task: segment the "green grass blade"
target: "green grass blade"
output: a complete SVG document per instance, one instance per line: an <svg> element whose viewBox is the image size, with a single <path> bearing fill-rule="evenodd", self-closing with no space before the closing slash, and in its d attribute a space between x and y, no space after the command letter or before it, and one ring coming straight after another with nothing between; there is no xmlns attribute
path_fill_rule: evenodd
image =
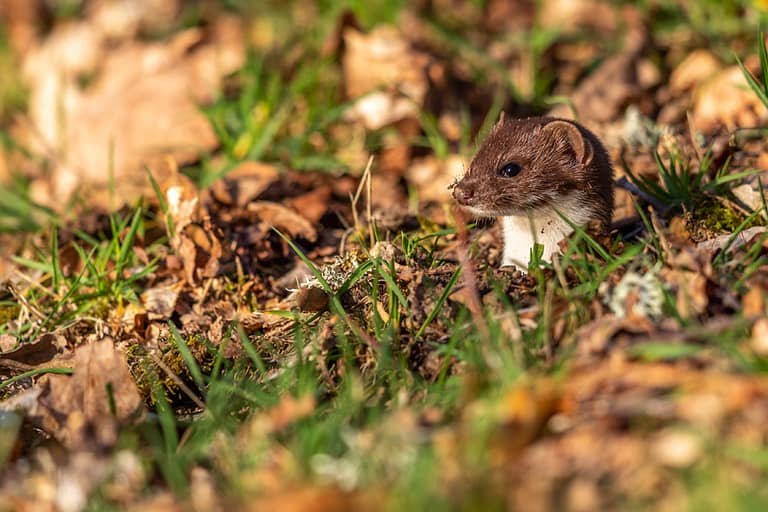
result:
<svg viewBox="0 0 768 512"><path fill-rule="evenodd" d="M74 368L62 367L48 367L46 368L38 368L31 370L25 372L10 378L0 383L0 391L9 386L17 382L30 377L47 373L56 374L74 374Z"/></svg>
<svg viewBox="0 0 768 512"><path fill-rule="evenodd" d="M175 344L185 362L196 385L202 393L205 389L205 384L203 375L198 364L189 347L178 331L175 325L169 321L168 325L172 335Z"/></svg>
<svg viewBox="0 0 768 512"><path fill-rule="evenodd" d="M437 316L446 300L452 292L461 274L462 267L459 265L452 275L445 287L442 293L436 302L434 307L431 311L418 330L415 335L417 339L421 337L428 326Z"/></svg>

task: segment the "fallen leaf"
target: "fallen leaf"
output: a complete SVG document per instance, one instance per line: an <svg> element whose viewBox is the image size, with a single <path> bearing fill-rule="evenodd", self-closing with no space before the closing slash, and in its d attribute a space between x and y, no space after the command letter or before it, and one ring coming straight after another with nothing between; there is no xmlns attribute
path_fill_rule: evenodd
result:
<svg viewBox="0 0 768 512"><path fill-rule="evenodd" d="M724 234L708 240L703 241L697 244L697 248L707 251L712 251L723 250L727 247L729 255L744 245L766 232L768 228L764 226L755 226L741 231L735 236L732 234Z"/></svg>
<svg viewBox="0 0 768 512"><path fill-rule="evenodd" d="M440 159L434 156L430 156L414 160L405 173L406 180L418 191L420 201L425 202L431 201L445 203L452 201L452 194L450 187L455 181L463 175L466 165L464 159L459 155L450 155L444 159Z"/></svg>
<svg viewBox="0 0 768 512"><path fill-rule="evenodd" d="M36 385L43 390L38 400L38 409L33 414L38 422L45 430L71 449L81 449L89 447L111 447L116 442L119 428L137 419L143 411L143 402L131 375L124 355L115 348L111 338L105 338L99 341L82 344L75 349L72 365L74 372L73 376L45 374Z"/></svg>
<svg viewBox="0 0 768 512"><path fill-rule="evenodd" d="M741 201L747 207L753 211L760 210L763 206L763 199L764 193L763 191L768 184L768 177L764 171L758 175L749 177L744 180L744 183L731 189L731 191L737 199Z"/></svg>
<svg viewBox="0 0 768 512"><path fill-rule="evenodd" d="M240 164L231 171L211 185L211 193L215 199L227 205L235 205L242 208L248 203L257 198L273 183L278 179L279 175L275 166L258 162L248 161Z"/></svg>
<svg viewBox="0 0 768 512"><path fill-rule="evenodd" d="M739 66L731 66L722 70L695 89L692 113L692 125L699 132L710 133L719 128L724 128L730 131L740 127L750 127L757 126L768 117L768 113L758 97L748 86L747 82Z"/></svg>
<svg viewBox="0 0 768 512"><path fill-rule="evenodd" d="M599 0L544 0L541 4L536 15L538 23L542 26L566 32L573 32L579 29L588 28L604 33L616 30L619 19L616 11L609 3Z"/></svg>
<svg viewBox="0 0 768 512"><path fill-rule="evenodd" d="M766 314L765 291L761 286L752 284L749 289L749 290L744 296L742 300L743 315L748 318L751 317L758 317Z"/></svg>
<svg viewBox="0 0 768 512"><path fill-rule="evenodd" d="M171 226L167 226L171 240L171 246L176 250L179 243L178 236L188 225L200 219L199 205L200 199L197 188L188 177L178 172L177 164L172 158L165 161L170 163L169 175L160 186L166 202L168 219L162 219L172 223L173 229L171 233Z"/></svg>
<svg viewBox="0 0 768 512"><path fill-rule="evenodd" d="M151 320L160 319L169 319L175 309L177 300L183 283L174 283L174 284L158 286L146 289L140 296L142 303L146 312L152 314Z"/></svg>
<svg viewBox="0 0 768 512"><path fill-rule="evenodd" d="M346 114L347 118L361 121L368 130L374 130L408 117L418 118L419 106L423 104L428 89L427 76L425 70L429 60L428 56L411 48L409 43L395 27L388 25L379 25L367 34L363 33L350 26L343 31L345 50L342 60L346 96L357 100ZM376 91L381 87L385 87L383 91Z"/></svg>
<svg viewBox="0 0 768 512"><path fill-rule="evenodd" d="M47 333L40 337L37 341L30 343L23 343L13 350L9 352L4 352L0 354L0 370L5 368L25 371L49 362L64 351L67 343L63 336L55 334Z"/></svg>
<svg viewBox="0 0 768 512"><path fill-rule="evenodd" d="M127 201L141 193L150 192L142 168L170 156L180 163L193 162L201 152L213 150L219 143L199 104L212 101L219 90L222 76L240 67L245 58L239 21L223 17L208 31L190 29L180 32L167 41L153 42L128 42L106 53L104 36L87 21L78 22L68 29L73 35L57 40L58 28L40 52L29 57L27 77L31 88L29 112L39 138L27 141L33 149L44 157L50 156L52 148L59 148L52 161L52 181L48 197L39 197L44 203L60 209L75 191L103 190L112 184L114 193L92 197L94 202L115 198L119 201ZM78 75L88 72L96 75L92 85L80 92L76 82Z"/></svg>
<svg viewBox="0 0 768 512"><path fill-rule="evenodd" d="M330 186L320 186L311 191L296 197L285 200L285 205L298 212L312 224L317 224L328 211L328 206L332 191Z"/></svg>
<svg viewBox="0 0 768 512"><path fill-rule="evenodd" d="M753 352L758 355L764 357L768 357L768 318L760 318L754 323L750 340L749 345Z"/></svg>
<svg viewBox="0 0 768 512"><path fill-rule="evenodd" d="M252 213L263 222L286 233L292 237L300 236L309 241L313 242L317 240L317 233L315 229L308 220L298 213L288 208L277 203L264 201L248 203L247 210Z"/></svg>
<svg viewBox="0 0 768 512"><path fill-rule="evenodd" d="M648 39L648 30L632 7L625 10L628 25L622 52L607 59L578 85L570 96L573 106L573 110L567 105L558 105L548 113L552 116L573 119L575 114L582 123L588 125L600 125L604 123L617 120L622 117L628 105L637 102L641 95L656 84L644 83L641 79L644 72L641 65L644 48ZM594 18L594 11L588 15Z"/></svg>
<svg viewBox="0 0 768 512"><path fill-rule="evenodd" d="M686 93L716 74L721 68L721 63L713 53L707 49L702 48L693 51L689 54L675 67L670 76L668 84L669 88L675 93L679 94Z"/></svg>

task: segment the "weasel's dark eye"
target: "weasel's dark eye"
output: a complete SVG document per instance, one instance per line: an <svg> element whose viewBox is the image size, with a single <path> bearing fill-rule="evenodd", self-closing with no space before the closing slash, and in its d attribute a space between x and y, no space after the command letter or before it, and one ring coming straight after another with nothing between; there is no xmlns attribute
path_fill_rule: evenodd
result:
<svg viewBox="0 0 768 512"><path fill-rule="evenodd" d="M520 165L513 162L511 162L506 164L499 168L498 173L501 177L509 178L513 177L519 174L522 169Z"/></svg>

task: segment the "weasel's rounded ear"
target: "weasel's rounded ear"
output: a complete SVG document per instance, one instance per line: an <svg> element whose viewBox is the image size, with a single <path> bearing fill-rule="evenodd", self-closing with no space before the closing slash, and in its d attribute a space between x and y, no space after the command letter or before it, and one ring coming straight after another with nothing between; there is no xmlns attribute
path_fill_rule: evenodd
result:
<svg viewBox="0 0 768 512"><path fill-rule="evenodd" d="M593 146L589 140L584 137L580 131L574 124L565 121L557 120L548 123L543 127L543 131L556 140L562 140L573 152L577 160L583 165L587 165L592 161L594 154Z"/></svg>
<svg viewBox="0 0 768 512"><path fill-rule="evenodd" d="M504 123L506 119L506 115L503 109L500 113L498 121L495 123L491 129L491 132L493 132L500 128Z"/></svg>

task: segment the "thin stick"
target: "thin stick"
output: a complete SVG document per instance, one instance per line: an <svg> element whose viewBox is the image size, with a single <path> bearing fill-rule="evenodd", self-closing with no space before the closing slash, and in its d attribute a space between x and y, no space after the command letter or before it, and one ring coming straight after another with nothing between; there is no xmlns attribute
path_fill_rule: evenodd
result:
<svg viewBox="0 0 768 512"><path fill-rule="evenodd" d="M367 164L360 182L354 196L350 196L353 216L353 221L356 231L359 227L359 219L357 211L357 203L362 193L364 187L366 183L366 179L370 179L370 172L372 165L374 156L370 154ZM369 200L370 202L370 195Z"/></svg>
<svg viewBox="0 0 768 512"><path fill-rule="evenodd" d="M194 403L204 411L207 409L204 403L181 379L181 378L172 371L157 355L150 351L149 354L154 363L159 367L170 377L183 393L189 397Z"/></svg>

